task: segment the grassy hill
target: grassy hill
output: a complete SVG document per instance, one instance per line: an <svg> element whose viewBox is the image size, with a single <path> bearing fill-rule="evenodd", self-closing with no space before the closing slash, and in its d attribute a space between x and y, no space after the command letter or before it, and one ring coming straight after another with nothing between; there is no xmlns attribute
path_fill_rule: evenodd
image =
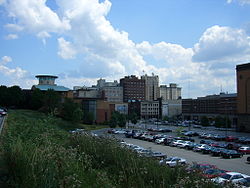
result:
<svg viewBox="0 0 250 188"><path fill-rule="evenodd" d="M9 113L6 126L1 139L2 143L1 152L2 150L2 158L5 162L9 177L7 182L9 187L32 188L69 188L73 187L92 188L128 188L132 187L137 188L190 187L190 188L197 187L209 188L218 187L207 180L194 173L188 173L182 168L170 168L158 165L157 161L152 159L139 157L133 152L127 149L120 147L116 140L90 136L91 135L73 135L68 132L69 129L80 128L85 125L75 124L50 116L38 112L23 110L16 110Z"/></svg>

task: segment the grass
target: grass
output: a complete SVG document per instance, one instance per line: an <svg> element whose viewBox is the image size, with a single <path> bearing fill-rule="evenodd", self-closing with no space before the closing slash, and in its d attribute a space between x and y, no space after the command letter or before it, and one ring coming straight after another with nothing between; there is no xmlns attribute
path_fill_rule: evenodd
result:
<svg viewBox="0 0 250 188"><path fill-rule="evenodd" d="M155 188L200 187L208 188L219 187L209 181L193 173L189 174L182 168L170 168L158 165L156 160L147 158L139 157L133 152L127 149L120 147L116 140L109 139L87 135L72 135L68 133L68 129L79 128L77 124L73 124L54 117L31 111L20 110L16 111L11 111L7 120L8 126L7 126L2 139L3 144L2 146L3 158L8 169L9 176L8 187L43 188L69 188L73 187L94 188L113 188L111 187L124 188L130 187L139 188Z"/></svg>

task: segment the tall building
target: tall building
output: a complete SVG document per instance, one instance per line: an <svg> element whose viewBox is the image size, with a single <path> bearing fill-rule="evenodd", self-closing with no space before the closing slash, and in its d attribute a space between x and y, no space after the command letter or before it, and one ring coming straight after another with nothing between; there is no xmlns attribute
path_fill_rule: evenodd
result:
<svg viewBox="0 0 250 188"><path fill-rule="evenodd" d="M176 86L178 85L174 83L170 83L169 87L166 85L161 85L160 88L160 97L164 98L163 99L163 101L170 100L176 100L181 99L181 88Z"/></svg>
<svg viewBox="0 0 250 188"><path fill-rule="evenodd" d="M152 76L148 76L146 73L145 75L140 77L142 78L140 79L145 80L145 100L151 101L156 100L160 97L159 84L159 77L154 75L153 73Z"/></svg>
<svg viewBox="0 0 250 188"><path fill-rule="evenodd" d="M124 78L120 79L120 84L123 88L123 100L124 102L128 102L133 100L144 101L145 99L145 80L140 79L134 75L130 75L132 76L125 76Z"/></svg>
<svg viewBox="0 0 250 188"><path fill-rule="evenodd" d="M103 94L105 99L110 102L123 102L123 87L119 85L119 84L116 80L113 82L106 82L106 80L104 79L99 79L97 82L97 87L102 94Z"/></svg>
<svg viewBox="0 0 250 188"><path fill-rule="evenodd" d="M237 91L238 95L237 98L237 102L238 122L238 129L241 131L250 131L250 63L248 63L246 64L237 65L236 67L237 75Z"/></svg>

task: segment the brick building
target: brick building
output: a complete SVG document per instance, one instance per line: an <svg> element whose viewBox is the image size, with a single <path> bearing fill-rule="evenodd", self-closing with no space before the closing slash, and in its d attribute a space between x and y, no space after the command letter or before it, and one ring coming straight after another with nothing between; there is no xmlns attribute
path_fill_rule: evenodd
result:
<svg viewBox="0 0 250 188"><path fill-rule="evenodd" d="M129 100L133 100L144 101L145 99L145 80L140 79L134 75L130 75L132 76L125 76L124 78L120 79L120 84L123 88L123 100L124 102L128 102Z"/></svg>
<svg viewBox="0 0 250 188"><path fill-rule="evenodd" d="M237 65L236 67L237 75L237 92L238 94L237 101L238 123L238 130L242 131L246 131L250 132L250 63L248 63L246 64Z"/></svg>

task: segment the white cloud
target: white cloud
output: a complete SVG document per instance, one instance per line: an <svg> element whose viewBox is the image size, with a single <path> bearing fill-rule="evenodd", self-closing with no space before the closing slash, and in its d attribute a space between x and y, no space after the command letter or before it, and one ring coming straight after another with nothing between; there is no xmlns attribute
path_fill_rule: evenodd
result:
<svg viewBox="0 0 250 188"><path fill-rule="evenodd" d="M17 31L18 32L23 30L23 27L19 25L15 24L9 24L11 23L4 25L4 27L12 31Z"/></svg>
<svg viewBox="0 0 250 188"><path fill-rule="evenodd" d="M4 64L8 63L12 61L12 58L9 56L3 56L1 59L0 64Z"/></svg>
<svg viewBox="0 0 250 188"><path fill-rule="evenodd" d="M66 59L71 59L75 58L76 52L73 47L71 43L68 41L67 41L63 38L59 38L58 41L59 49L58 54L61 58Z"/></svg>
<svg viewBox="0 0 250 188"><path fill-rule="evenodd" d="M28 31L36 34L42 31L49 32L57 32L59 33L64 31L70 29L70 26L68 20L61 18L54 12L48 7L46 5L46 0L6 0L6 4L5 6L8 12L9 17L11 17L17 20L17 24L11 26L9 23L9 27L13 27L15 25L25 29Z"/></svg>
<svg viewBox="0 0 250 188"><path fill-rule="evenodd" d="M199 41L199 43L195 44L194 49L194 53L193 60L196 61L203 61L222 60L223 58L227 58L231 57L232 58L236 56L240 56L248 54L250 50L250 37L248 37L244 30L240 29L235 29L227 27L214 26L210 28L209 28L204 32Z"/></svg>
<svg viewBox="0 0 250 188"><path fill-rule="evenodd" d="M229 4L233 2L233 1L237 2L241 5L250 4L250 0L227 0L227 4L228 2Z"/></svg>
<svg viewBox="0 0 250 188"><path fill-rule="evenodd" d="M75 61L82 63L77 70L71 70L61 82L65 86L82 85L90 85L95 84L97 79L101 77L110 80L115 79L117 80L126 75L132 74L141 75L143 70L148 74L154 73L160 76L161 83L166 84L172 82L178 83L183 88L183 92L186 97L188 92L193 96L210 94L214 91L220 91L220 85L223 84L225 88L229 88L233 91L235 87L235 79L232 75L232 71L234 71L236 63L242 62L250 60L249 49L249 36L241 29L235 29L227 27L215 26L209 28L204 32L199 41L193 48L185 48L180 45L163 42L152 44L146 41L138 44L129 39L129 33L115 29L106 17L111 8L111 2L107 0L100 2L97 0L57 0L58 10L54 11L47 7L45 0L13 0L8 2L6 7L9 13L9 16L13 17L16 23L7 25L4 27L17 31L28 31L40 38L44 39L54 36L50 33L55 33L58 38L58 55L64 59L73 59L78 55L82 58ZM188 82L196 93L192 93L188 90Z"/></svg>
<svg viewBox="0 0 250 188"><path fill-rule="evenodd" d="M4 38L7 40L11 40L18 39L18 35L16 34L9 34Z"/></svg>

